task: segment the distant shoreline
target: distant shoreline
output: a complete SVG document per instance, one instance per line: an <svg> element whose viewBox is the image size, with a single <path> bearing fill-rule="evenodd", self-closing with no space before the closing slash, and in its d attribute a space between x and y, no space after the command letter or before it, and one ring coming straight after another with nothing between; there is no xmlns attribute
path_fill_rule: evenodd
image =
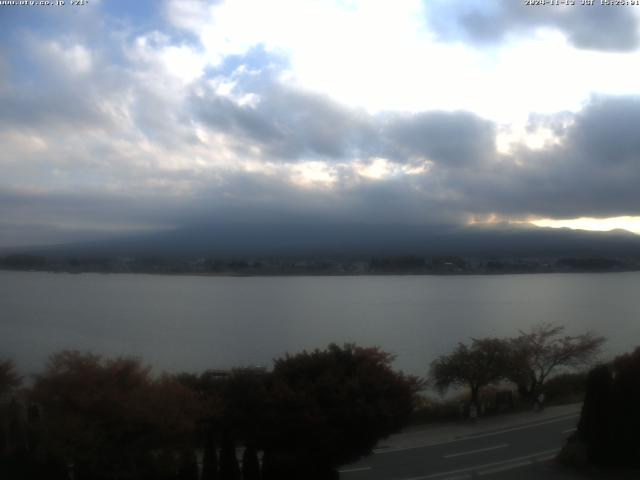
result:
<svg viewBox="0 0 640 480"><path fill-rule="evenodd" d="M129 273L234 277L317 276L404 275L436 275L440 276L529 274L544 273L597 273L631 271L640 271L640 259L597 256L537 257L465 257L452 255L427 257L410 255L359 257L188 257L141 256L82 256L58 257L28 254L13 254L0 259L0 269L15 271L45 271L55 273Z"/></svg>
<svg viewBox="0 0 640 480"><path fill-rule="evenodd" d="M145 275L168 276L214 277L233 278L278 277L356 277L377 276L381 277L400 276L430 276L434 277L487 276L528 275L559 274L596 274L629 273L640 272L640 268L634 268L610 270L558 270L506 271L495 272L481 271L445 272L407 272L403 271L377 272L261 272L250 273L232 272L195 272L185 271L181 272L159 271L114 271L80 270L76 271L66 270L36 269L15 269L0 267L0 271L5 272L28 273L42 273L76 275L86 274L113 275Z"/></svg>

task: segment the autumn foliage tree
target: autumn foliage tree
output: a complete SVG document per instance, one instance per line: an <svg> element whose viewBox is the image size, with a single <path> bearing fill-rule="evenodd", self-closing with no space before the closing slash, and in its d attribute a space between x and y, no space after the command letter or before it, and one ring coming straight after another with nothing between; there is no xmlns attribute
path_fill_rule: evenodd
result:
<svg viewBox="0 0 640 480"><path fill-rule="evenodd" d="M377 348L362 348L349 344L342 347L332 344L327 349L290 355L276 360L268 388L268 401L260 444L265 451L265 470L262 478L276 478L283 480L290 478L334 478L333 467L350 462L370 453L379 440L401 429L409 418L421 383L417 378L396 372L392 368L393 356Z"/></svg>
<svg viewBox="0 0 640 480"><path fill-rule="evenodd" d="M343 346L331 345L326 349L286 356L276 360L273 370L241 369L225 372L212 370L201 374L155 375L136 358L106 358L89 353L66 351L51 356L43 372L35 378L24 404L25 408L37 407L39 423L37 444L62 467L59 477L52 476L52 469L40 469L53 479L66 478L69 473L77 480L195 480L199 473L195 461L195 448L203 448L201 478L212 479L292 479L323 480L337 477L336 467L369 454L380 439L401 429L409 419L421 387L421 380L392 370L393 356L377 348L363 348L348 344ZM24 474L34 462L45 465L36 455L11 464L14 478L44 478L40 475ZM237 461L235 445L245 447L242 472ZM262 462L258 461L259 451L263 452ZM68 465L73 465L71 472L66 471Z"/></svg>
<svg viewBox="0 0 640 480"><path fill-rule="evenodd" d="M199 412L195 394L168 376L153 378L148 367L143 366L139 360L132 358L105 359L96 355L71 351L65 351L52 356L44 372L36 378L31 394L31 400L41 405L48 435L47 441L50 448L75 465L75 476L79 479L124 478L153 468L151 452L161 450L171 451L189 444Z"/></svg>
<svg viewBox="0 0 640 480"><path fill-rule="evenodd" d="M508 369L509 357L509 349L507 344L504 340L495 338L487 338L483 339L473 339L470 345L459 343L455 349L450 353L439 357L431 363L430 376L434 384L440 391L444 392L451 386L469 387L471 395L471 403L477 405L481 388L496 382L504 378Z"/></svg>

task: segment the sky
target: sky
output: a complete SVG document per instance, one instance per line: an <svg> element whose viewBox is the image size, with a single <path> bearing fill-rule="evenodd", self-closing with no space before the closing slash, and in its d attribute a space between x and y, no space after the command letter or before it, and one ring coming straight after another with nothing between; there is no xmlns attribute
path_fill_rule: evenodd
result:
<svg viewBox="0 0 640 480"><path fill-rule="evenodd" d="M528 6L517 0L304 0L160 1L90 0L83 5L0 5L0 246L44 244L176 228L198 222L264 223L310 219L320 224L361 223L383 225L458 225L507 222L598 230L621 228L640 233L640 6L566 5Z"/></svg>

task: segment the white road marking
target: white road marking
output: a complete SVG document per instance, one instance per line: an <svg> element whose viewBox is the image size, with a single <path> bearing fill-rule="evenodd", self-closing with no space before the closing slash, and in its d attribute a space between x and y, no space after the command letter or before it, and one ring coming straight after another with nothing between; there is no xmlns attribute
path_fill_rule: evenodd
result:
<svg viewBox="0 0 640 480"><path fill-rule="evenodd" d="M553 459L557 454L557 452L545 455L536 457L530 460L525 460L520 462L508 464L506 465L478 471L478 474L482 476L484 475L493 474L505 471L524 466L531 465L537 462L545 462Z"/></svg>
<svg viewBox="0 0 640 480"><path fill-rule="evenodd" d="M544 421L538 422L534 424L530 424L519 426L509 428L494 432L490 432L482 434L472 435L459 439L460 440L464 440L480 438L486 437L519 430L525 429L558 422L568 420L575 417L579 417L581 415L578 413L560 418Z"/></svg>
<svg viewBox="0 0 640 480"><path fill-rule="evenodd" d="M555 453L543 456L537 457L533 460L531 461L544 462L554 459L557 455L557 452Z"/></svg>
<svg viewBox="0 0 640 480"><path fill-rule="evenodd" d="M489 451L502 448L506 448L509 444L503 444L501 445L500 445L479 449L468 451L450 454L444 455L443 458L452 458L471 454Z"/></svg>
<svg viewBox="0 0 640 480"><path fill-rule="evenodd" d="M502 466L495 467L488 469L481 470L477 473L482 476L485 475L497 473L505 471L523 466L531 465L531 460L526 460L524 461L518 462Z"/></svg>
<svg viewBox="0 0 640 480"><path fill-rule="evenodd" d="M407 478L403 480L425 480L434 478L445 477L458 474L480 470L488 469L494 467L505 466L504 470L528 464L531 460L535 460L537 458L545 458L550 455L554 455L560 451L560 449L552 449L531 454L502 461L478 465L450 471L437 473L424 476Z"/></svg>
<svg viewBox="0 0 640 480"><path fill-rule="evenodd" d="M353 472L366 471L371 470L371 467L357 467L359 468L344 469L338 470L340 474L341 473L349 473Z"/></svg>
<svg viewBox="0 0 640 480"><path fill-rule="evenodd" d="M377 455L402 451L417 449L469 440L491 436L498 435L509 432L526 429L567 420L578 416L581 414L577 413L561 417L535 423L528 424L490 432L481 434L475 434L441 442L419 444L406 447L390 448L382 450L383 449L376 449L373 453Z"/></svg>
<svg viewBox="0 0 640 480"><path fill-rule="evenodd" d="M567 429L562 431L561 433L566 434L566 433L570 433L576 431L577 428L574 427L574 428Z"/></svg>

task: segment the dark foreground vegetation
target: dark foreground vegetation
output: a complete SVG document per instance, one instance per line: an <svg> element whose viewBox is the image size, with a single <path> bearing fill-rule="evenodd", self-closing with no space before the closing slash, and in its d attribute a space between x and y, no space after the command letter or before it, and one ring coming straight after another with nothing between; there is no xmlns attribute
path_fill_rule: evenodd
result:
<svg viewBox="0 0 640 480"><path fill-rule="evenodd" d="M101 480L248 480L338 479L336 468L370 454L379 440L403 428L407 423L459 419L538 405L541 392L549 402L581 399L586 383L588 390L577 438L591 461L606 464L636 464L640 452L633 436L640 426L636 409L640 399L640 349L586 375L579 370L593 361L605 339L590 333L574 336L565 335L562 327L543 323L513 338L472 339L470 344L459 343L450 354L440 356L431 363L431 385L443 390L451 386L463 387L464 395L438 403L424 395L425 382L391 369L393 357L377 348L331 345L326 349L277 358L271 370L257 368L156 375L136 358L107 358L69 350L52 355L43 371L25 388L11 361L0 362L0 479Z"/></svg>
<svg viewBox="0 0 640 480"><path fill-rule="evenodd" d="M640 441L639 437L640 427L640 346L634 352L619 356L613 362L595 367L588 373L586 393L581 415L577 430L568 441L560 456L561 460L570 465L585 468L592 466L603 468L626 468L635 469L640 479Z"/></svg>
<svg viewBox="0 0 640 480"><path fill-rule="evenodd" d="M392 370L390 355L376 348L331 345L326 349L276 359L273 370L241 369L229 372L209 371L203 373L154 376L139 360L128 358L106 359L92 354L67 351L52 355L43 373L35 377L32 387L16 392L20 380L10 361L0 364L1 429L0 444L0 478L8 480L47 479L101 480L105 479L158 480L321 479L338 478L335 467L355 460L371 452L378 440L402 428L412 412L421 385L418 379Z"/></svg>

